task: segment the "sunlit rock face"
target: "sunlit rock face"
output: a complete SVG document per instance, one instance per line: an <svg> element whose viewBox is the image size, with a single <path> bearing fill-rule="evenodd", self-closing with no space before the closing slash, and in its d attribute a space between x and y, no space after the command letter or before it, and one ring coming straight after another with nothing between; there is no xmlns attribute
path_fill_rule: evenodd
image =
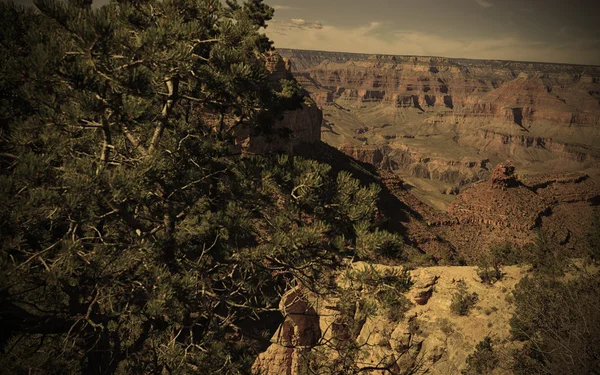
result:
<svg viewBox="0 0 600 375"><path fill-rule="evenodd" d="M349 352L344 351L344 343L355 342L358 348L353 357L361 373L375 375L384 373L397 374L409 373L408 369L420 368L430 374L459 374L465 369L467 356L472 353L476 345L488 335L493 339L498 352L507 352L520 344L511 343L510 324L513 308L508 297L515 286L527 273L526 267L511 266L503 268L506 277L492 286L479 282L475 267L439 267L419 268L409 271L414 284L405 295L408 301L408 309L401 318L392 320L386 312L386 306L377 301L367 290L358 296L376 308L367 318L355 322L354 330L349 335L343 324L349 319L339 310L340 298L318 296L305 289L296 288L284 295L280 307L285 320L271 340L272 344L256 360L252 369L255 375L285 374L290 375L330 374L334 363L340 363ZM452 298L460 282L464 282L470 293L477 293L479 298L475 308L466 316L459 316L451 311ZM358 261L346 271L351 273L371 267ZM393 270L400 272L403 268L373 265L379 273ZM337 284L342 285L347 282L341 274ZM361 316L361 304L357 304L356 316ZM507 366L499 374L511 374Z"/></svg>
<svg viewBox="0 0 600 375"><path fill-rule="evenodd" d="M294 76L309 92L324 113L322 140L368 162L385 163L384 167L403 175L438 182L439 190L445 191L489 178L494 165L508 159L525 174L571 172L597 168L600 163L600 67L501 61L487 61L430 57L384 56L281 49L280 54L288 59Z"/></svg>

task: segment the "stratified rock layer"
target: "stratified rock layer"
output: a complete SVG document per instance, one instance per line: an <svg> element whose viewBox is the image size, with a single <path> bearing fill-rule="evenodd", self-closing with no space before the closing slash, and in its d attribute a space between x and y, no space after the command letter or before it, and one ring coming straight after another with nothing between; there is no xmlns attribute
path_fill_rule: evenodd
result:
<svg viewBox="0 0 600 375"><path fill-rule="evenodd" d="M324 111L323 140L360 160L370 162L403 175L437 182L441 192L454 191L476 181L489 179L492 165L507 159L528 174L543 172L560 173L596 169L600 161L600 67L500 61L487 61L425 57L370 55L281 49L279 53L288 58L294 75Z"/></svg>
<svg viewBox="0 0 600 375"><path fill-rule="evenodd" d="M253 373L259 375L277 375L284 374L288 375L303 374L304 360L305 353L321 339L320 318L314 308L308 301L308 291L299 286L284 294L280 302L279 308L284 317L284 321L271 339L273 343L264 353L259 355L252 368Z"/></svg>
<svg viewBox="0 0 600 375"><path fill-rule="evenodd" d="M388 172L382 172L382 181L397 198L413 210L405 224L407 242L426 253L439 258L458 256L470 261L475 261L495 245L509 244L518 249L535 242L538 231L545 235L555 249L571 256L579 256L585 253L593 216L599 214L600 185L586 174L577 173L539 176L524 179L519 177L514 166L508 161L498 165L493 171L490 179L465 188L449 206L447 212L438 211L419 201L403 183L392 183L398 177Z"/></svg>

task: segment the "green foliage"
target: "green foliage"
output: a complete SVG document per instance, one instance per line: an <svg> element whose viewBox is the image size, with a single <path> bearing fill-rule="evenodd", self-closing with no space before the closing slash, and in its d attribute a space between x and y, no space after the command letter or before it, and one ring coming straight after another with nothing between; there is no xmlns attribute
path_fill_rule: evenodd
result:
<svg viewBox="0 0 600 375"><path fill-rule="evenodd" d="M385 312L386 317L389 321L393 322L397 322L401 321L404 317L406 312L411 306L411 304L407 297L403 294L394 289L383 289L378 292L376 296L377 300L379 301Z"/></svg>
<svg viewBox="0 0 600 375"><path fill-rule="evenodd" d="M596 374L600 365L600 281L599 275L582 272L569 281L565 281L545 275L524 278L517 285L514 294L515 312L510 322L512 335L517 339L526 341L523 350L515 351L514 368L516 374Z"/></svg>
<svg viewBox="0 0 600 375"><path fill-rule="evenodd" d="M509 263L512 255L512 247L509 245L504 245L502 246L495 246L490 249L489 253L480 260L477 265L477 274L480 278L482 283L489 284L493 284L503 278L504 274L502 271L502 265Z"/></svg>
<svg viewBox="0 0 600 375"><path fill-rule="evenodd" d="M466 284L463 279L457 282L457 291L453 294L450 308L453 313L457 315L463 316L467 316L478 300L478 294L474 292L469 294Z"/></svg>
<svg viewBox="0 0 600 375"><path fill-rule="evenodd" d="M404 318L404 313L412 306L405 294L413 284L408 269L399 270L394 268L385 268L380 271L371 265L368 265L361 269L347 271L345 276L349 284L346 288L345 296L355 293L362 295L373 295L389 321L397 322Z"/></svg>
<svg viewBox="0 0 600 375"><path fill-rule="evenodd" d="M567 263L565 254L557 250L551 240L542 232L538 232L535 243L533 244L526 245L523 251L526 257L525 261L531 264L533 271L537 274L541 274L551 276L559 276L564 275L564 270Z"/></svg>
<svg viewBox="0 0 600 375"><path fill-rule="evenodd" d="M505 266L518 264L522 262L522 252L511 244L509 243L504 243L491 246L490 251L493 259L500 264Z"/></svg>
<svg viewBox="0 0 600 375"><path fill-rule="evenodd" d="M493 349L491 338L487 335L482 341L477 344L475 352L471 354L467 357L466 364L467 364L466 369L461 372L464 375L490 374L495 369L499 363L499 359Z"/></svg>
<svg viewBox="0 0 600 375"><path fill-rule="evenodd" d="M316 291L327 290L330 273L347 257L373 258L382 253L403 254L399 238L375 228L377 188L362 186L348 174L334 174L328 165L301 158L269 156L239 157L235 149L235 132L241 128L264 134L286 109L294 109L303 99L294 83L270 81L263 63L271 43L259 30L272 15L272 9L258 0L223 5L219 0L120 0L92 9L86 1L39 0L39 12L0 3L0 17L5 28L0 36L0 165L0 268L0 346L4 352L0 364L7 373L53 374L248 373L256 354L263 349L276 321L272 315L283 292L299 282Z"/></svg>
<svg viewBox="0 0 600 375"><path fill-rule="evenodd" d="M482 283L487 284L493 284L497 281L501 280L504 275L501 269L500 264L491 262L485 261L478 265L477 274L480 278Z"/></svg>
<svg viewBox="0 0 600 375"><path fill-rule="evenodd" d="M357 269L349 270L345 273L346 278L351 282L351 288L361 288L365 286L370 289L391 288L401 293L406 293L414 283L411 277L408 269L404 268L400 269L396 268L384 268L380 270L368 263L365 267Z"/></svg>

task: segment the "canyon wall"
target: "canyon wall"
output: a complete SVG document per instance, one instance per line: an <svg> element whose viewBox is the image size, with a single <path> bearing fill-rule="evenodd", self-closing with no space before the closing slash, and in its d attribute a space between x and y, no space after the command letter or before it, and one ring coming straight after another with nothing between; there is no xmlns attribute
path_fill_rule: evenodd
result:
<svg viewBox="0 0 600 375"><path fill-rule="evenodd" d="M281 55L289 59L293 75L309 92L324 114L321 139L356 158L405 175L441 182L445 191L450 183L457 188L489 177L492 166L508 158L526 173L577 171L595 168L600 162L600 67L503 61L487 61L444 58L356 54L280 49Z"/></svg>

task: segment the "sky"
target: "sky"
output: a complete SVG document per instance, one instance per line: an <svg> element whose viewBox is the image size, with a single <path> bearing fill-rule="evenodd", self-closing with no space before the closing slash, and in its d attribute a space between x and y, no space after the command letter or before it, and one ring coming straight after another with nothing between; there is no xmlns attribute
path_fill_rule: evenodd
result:
<svg viewBox="0 0 600 375"><path fill-rule="evenodd" d="M550 62L600 65L600 0L272 0L265 1L276 9L275 15L265 32L275 42L275 47L348 52L486 59Z"/></svg>
<svg viewBox="0 0 600 375"><path fill-rule="evenodd" d="M550 62L600 65L600 0L264 0L275 9L275 16L264 32L275 42L275 47L347 52L485 59ZM32 0L12 0L18 3L32 4ZM109 0L95 0L96 6Z"/></svg>

